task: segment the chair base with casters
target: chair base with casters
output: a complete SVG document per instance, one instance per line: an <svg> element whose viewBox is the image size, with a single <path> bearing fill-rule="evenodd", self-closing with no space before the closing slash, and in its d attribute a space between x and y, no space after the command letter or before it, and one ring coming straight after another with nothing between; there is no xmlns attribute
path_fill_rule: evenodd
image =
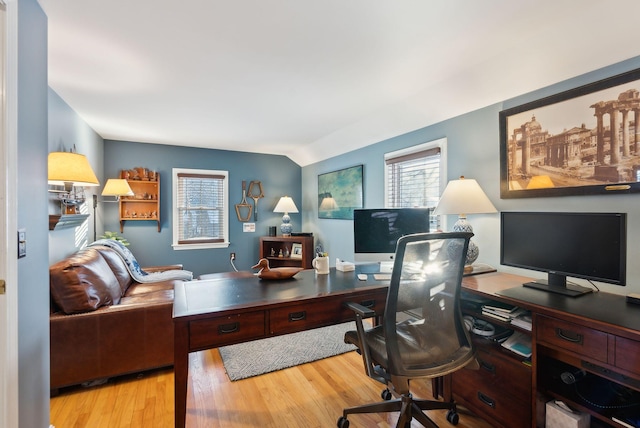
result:
<svg viewBox="0 0 640 428"><path fill-rule="evenodd" d="M453 425L457 425L459 421L459 416L454 402L446 402L430 400L424 400L414 399L411 394L405 394L395 399L391 399L392 394L389 389L385 389L381 395L383 399L389 401L368 404L344 409L343 414L338 420L337 425L338 428L348 428L350 424L347 418L349 414L369 413L400 412L399 418L395 428L409 428L411 424L412 418L418 421L424 426L430 428L439 428L423 411L444 409L448 411L446 417L448 422Z"/></svg>

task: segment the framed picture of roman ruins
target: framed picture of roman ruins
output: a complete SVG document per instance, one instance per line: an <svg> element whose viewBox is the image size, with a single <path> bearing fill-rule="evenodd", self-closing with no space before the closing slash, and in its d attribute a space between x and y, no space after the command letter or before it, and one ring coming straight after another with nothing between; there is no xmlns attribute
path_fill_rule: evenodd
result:
<svg viewBox="0 0 640 428"><path fill-rule="evenodd" d="M550 96L499 112L500 140L501 198L513 198L627 193L640 192L640 73L639 69Z"/></svg>

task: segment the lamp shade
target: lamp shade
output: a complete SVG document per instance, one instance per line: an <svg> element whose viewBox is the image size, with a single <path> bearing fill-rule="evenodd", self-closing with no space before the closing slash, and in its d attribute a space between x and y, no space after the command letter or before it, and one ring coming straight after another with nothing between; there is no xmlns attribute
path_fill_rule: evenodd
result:
<svg viewBox="0 0 640 428"><path fill-rule="evenodd" d="M449 214L456 214L461 215L483 213L493 213L498 211L496 209L479 185L476 180L462 177L458 180L451 180L447 185L434 211L434 215Z"/></svg>
<svg viewBox="0 0 640 428"><path fill-rule="evenodd" d="M69 152L53 152L48 154L48 184L55 185L63 185L70 190L71 186L98 186L99 182L86 157L80 154Z"/></svg>
<svg viewBox="0 0 640 428"><path fill-rule="evenodd" d="M326 193L324 197L322 199L321 203L319 207L319 210L324 211L333 211L338 209L339 207L335 200L331 195L331 193Z"/></svg>
<svg viewBox="0 0 640 428"><path fill-rule="evenodd" d="M117 196L115 197L124 196L130 196L135 195L128 183L126 179L108 179L102 192L102 196Z"/></svg>
<svg viewBox="0 0 640 428"><path fill-rule="evenodd" d="M274 212L279 213L298 213L298 210L292 198L288 196L282 196L274 209Z"/></svg>

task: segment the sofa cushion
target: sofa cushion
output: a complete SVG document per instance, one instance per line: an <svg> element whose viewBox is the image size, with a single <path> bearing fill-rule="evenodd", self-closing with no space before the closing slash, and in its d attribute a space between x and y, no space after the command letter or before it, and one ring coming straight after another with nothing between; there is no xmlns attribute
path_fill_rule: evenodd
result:
<svg viewBox="0 0 640 428"><path fill-rule="evenodd" d="M123 293L119 282L107 262L96 249L85 248L50 267L50 287L52 297L55 303L63 312L68 314L92 311L104 305L118 304Z"/></svg>

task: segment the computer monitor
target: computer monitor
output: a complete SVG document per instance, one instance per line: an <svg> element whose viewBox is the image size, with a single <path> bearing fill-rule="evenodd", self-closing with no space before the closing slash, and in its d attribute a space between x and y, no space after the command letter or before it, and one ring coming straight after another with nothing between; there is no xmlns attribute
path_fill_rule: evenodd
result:
<svg viewBox="0 0 640 428"><path fill-rule="evenodd" d="M500 263L504 265L533 270L547 273L548 281L535 281L523 284L528 287L571 296L576 296L590 292L591 289L567 283L567 277L579 278L624 286L626 281L626 213L526 212L501 212L501 248Z"/></svg>
<svg viewBox="0 0 640 428"><path fill-rule="evenodd" d="M425 233L430 231L430 208L379 208L375 209L354 209L354 262L380 263L380 272L391 272L397 241L401 236L416 233Z"/></svg>

